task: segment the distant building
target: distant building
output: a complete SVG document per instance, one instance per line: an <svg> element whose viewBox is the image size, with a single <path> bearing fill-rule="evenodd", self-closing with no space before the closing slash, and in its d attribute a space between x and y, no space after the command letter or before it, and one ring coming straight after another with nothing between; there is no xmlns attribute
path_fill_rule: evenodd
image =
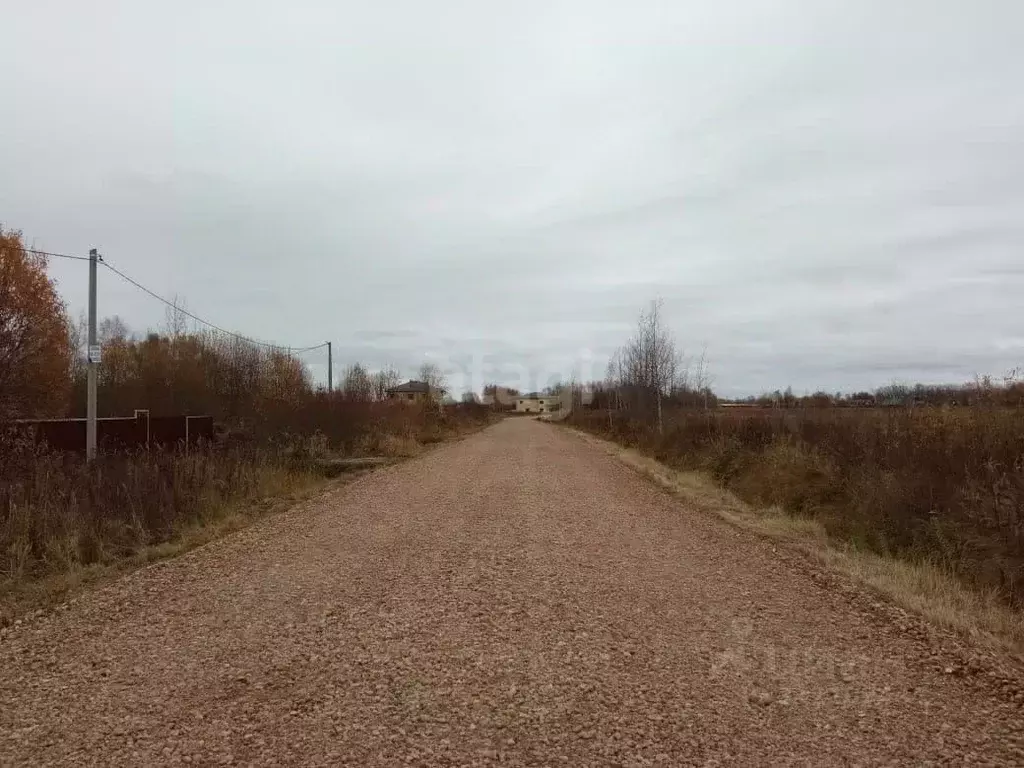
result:
<svg viewBox="0 0 1024 768"><path fill-rule="evenodd" d="M428 383L415 380L411 380L387 390L388 399L405 403L440 402L445 393L443 389L432 390Z"/></svg>
<svg viewBox="0 0 1024 768"><path fill-rule="evenodd" d="M561 409L561 398L556 395L545 395L534 393L521 396L516 399L516 412L550 413Z"/></svg>
<svg viewBox="0 0 1024 768"><path fill-rule="evenodd" d="M514 409L519 395L517 391L503 386L495 386L494 388L487 391L479 398L479 402L483 405L490 407L496 410L510 410Z"/></svg>

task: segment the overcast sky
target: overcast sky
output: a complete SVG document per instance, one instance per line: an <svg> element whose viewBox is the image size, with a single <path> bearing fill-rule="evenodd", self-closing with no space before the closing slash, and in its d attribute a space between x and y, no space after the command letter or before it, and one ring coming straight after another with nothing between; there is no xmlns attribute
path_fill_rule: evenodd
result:
<svg viewBox="0 0 1024 768"><path fill-rule="evenodd" d="M1020 0L869 0L480 2L184 2L37 0L3 9L0 54L0 220L39 248L81 254L96 246L111 263L162 294L183 296L190 311L245 334L297 347L333 340L337 362L393 363L408 373L426 359L443 365L455 390L494 379L529 389L574 370L601 376L608 353L626 337L639 308L659 295L679 343L694 353L706 342L716 389L729 396L779 388L849 390L897 381L958 381L1024 364L1024 6ZM134 330L160 326L165 312L158 303L104 271L100 288L101 315L119 314ZM63 261L51 264L73 314L85 307L85 264ZM315 352L308 363L322 377L326 357Z"/></svg>

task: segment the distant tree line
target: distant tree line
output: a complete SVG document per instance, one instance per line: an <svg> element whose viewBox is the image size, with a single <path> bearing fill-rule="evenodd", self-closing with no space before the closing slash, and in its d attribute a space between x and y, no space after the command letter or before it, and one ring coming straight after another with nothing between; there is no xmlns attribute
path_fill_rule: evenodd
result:
<svg viewBox="0 0 1024 768"><path fill-rule="evenodd" d="M795 395L791 388L749 397L739 402L765 407L802 408L859 407L968 406L996 405L1007 406L1024 406L1024 382L1020 371L1015 369L998 381L989 376L980 376L975 381L962 384L937 385L893 383L870 391L863 390L850 393L818 391L807 395Z"/></svg>

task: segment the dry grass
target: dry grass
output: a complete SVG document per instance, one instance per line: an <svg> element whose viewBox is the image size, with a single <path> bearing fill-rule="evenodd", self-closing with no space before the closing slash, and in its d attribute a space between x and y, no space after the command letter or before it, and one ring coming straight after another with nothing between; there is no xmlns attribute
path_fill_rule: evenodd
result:
<svg viewBox="0 0 1024 768"><path fill-rule="evenodd" d="M0 627L24 611L57 602L77 588L158 559L172 557L246 525L272 511L281 510L327 485L327 459L357 455L399 459L417 456L429 445L464 435L492 423L489 412L463 409L429 413L400 407L375 424L380 431L365 434L346 450L333 447L321 432L308 437L290 436L274 445L246 445L184 453L180 451L101 455L91 467L77 456L54 453L23 441L0 441L0 556ZM367 464L353 470L357 474L373 465Z"/></svg>
<svg viewBox="0 0 1024 768"><path fill-rule="evenodd" d="M194 454L175 453L101 457L93 468L76 458L32 450L19 476L8 475L0 485L0 627L22 613L59 602L78 589L152 562L174 556L245 526L271 512L283 509L323 488L328 480L299 462L263 451ZM14 458L9 451L4 458L10 461Z"/></svg>
<svg viewBox="0 0 1024 768"><path fill-rule="evenodd" d="M933 623L998 647L1024 652L1024 614L1009 607L996 590L986 590L967 584L953 573L927 561L902 559L883 555L849 544L844 545L830 536L820 521L788 513L778 506L759 506L746 503L735 494L719 486L707 472L675 469L634 450L577 430L582 438L596 445L661 486L692 508L716 515L735 526L792 546L831 568L847 575L897 604L926 618Z"/></svg>
<svg viewBox="0 0 1024 768"><path fill-rule="evenodd" d="M33 611L41 611L70 599L80 590L101 584L138 568L183 554L243 528L268 515L282 511L341 482L346 482L356 475L348 475L338 480L312 479L307 486L294 489L282 496L258 499L248 503L236 503L223 507L215 518L182 527L168 540L149 545L142 545L126 556L88 564L68 563L64 568L17 579L8 576L0 579L0 627L17 621L17 617Z"/></svg>
<svg viewBox="0 0 1024 768"><path fill-rule="evenodd" d="M889 557L930 564L956 575L982 592L996 591L1010 606L1024 607L1024 408L948 408L758 410L754 412L669 410L662 433L648 420L622 413L574 411L572 423L647 455L678 470L702 470L748 503L761 507L780 507L785 513L818 521L832 540Z"/></svg>
<svg viewBox="0 0 1024 768"><path fill-rule="evenodd" d="M367 436L357 443L356 454L360 455L393 458L409 458L418 455L423 450L423 445L411 435L403 435L387 433L383 434Z"/></svg>

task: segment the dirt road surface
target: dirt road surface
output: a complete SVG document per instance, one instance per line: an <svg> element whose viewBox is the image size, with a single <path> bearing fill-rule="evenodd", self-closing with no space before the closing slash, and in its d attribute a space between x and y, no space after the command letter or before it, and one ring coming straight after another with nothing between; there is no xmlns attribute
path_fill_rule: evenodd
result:
<svg viewBox="0 0 1024 768"><path fill-rule="evenodd" d="M134 573L11 630L0 641L0 764L44 764L571 765L619 765L1024 763L1020 679L1013 664L963 645L772 543L685 507L576 434L531 420L508 420L474 436L373 474L185 556Z"/></svg>

